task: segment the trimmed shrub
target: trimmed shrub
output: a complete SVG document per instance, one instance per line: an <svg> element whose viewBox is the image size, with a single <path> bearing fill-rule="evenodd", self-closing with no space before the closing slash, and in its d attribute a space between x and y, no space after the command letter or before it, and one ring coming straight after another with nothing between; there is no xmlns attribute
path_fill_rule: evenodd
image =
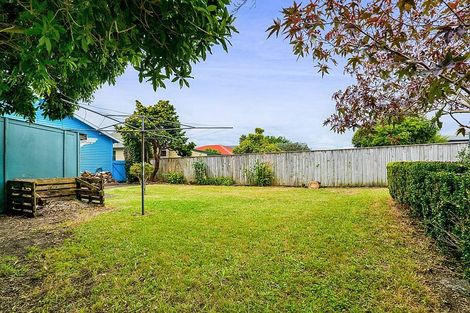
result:
<svg viewBox="0 0 470 313"><path fill-rule="evenodd" d="M129 170L129 175L137 179L138 179L140 183L142 180L142 163L136 163L132 164ZM150 163L145 163L144 165L145 175L144 179L146 183L148 181L153 171L153 165L149 164Z"/></svg>
<svg viewBox="0 0 470 313"><path fill-rule="evenodd" d="M457 158L458 162L462 163L470 167L470 146L467 146L467 147L458 152Z"/></svg>
<svg viewBox="0 0 470 313"><path fill-rule="evenodd" d="M409 207L413 215L421 219L427 233L436 240L440 247L445 251L453 254L462 260L466 270L466 274L470 279L470 175L469 166L463 164L446 162L394 162L387 165L389 190L392 197L399 203Z"/></svg>
<svg viewBox="0 0 470 313"><path fill-rule="evenodd" d="M270 164L265 162L260 162L258 159L255 164L251 168L246 170L245 173L247 180L250 185L261 186L269 186L273 184L274 178L274 174Z"/></svg>
<svg viewBox="0 0 470 313"><path fill-rule="evenodd" d="M171 172L163 175L164 181L170 184L183 184L187 181L186 180L183 173L179 172Z"/></svg>

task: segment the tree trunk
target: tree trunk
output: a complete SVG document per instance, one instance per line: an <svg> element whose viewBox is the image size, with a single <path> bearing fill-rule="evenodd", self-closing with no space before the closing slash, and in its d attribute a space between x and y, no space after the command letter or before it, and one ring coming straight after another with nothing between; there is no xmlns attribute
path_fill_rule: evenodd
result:
<svg viewBox="0 0 470 313"><path fill-rule="evenodd" d="M158 172L160 159L161 150L155 142L152 142L153 154L154 162L154 166L153 171L150 177L150 181L154 181L156 180L156 176Z"/></svg>

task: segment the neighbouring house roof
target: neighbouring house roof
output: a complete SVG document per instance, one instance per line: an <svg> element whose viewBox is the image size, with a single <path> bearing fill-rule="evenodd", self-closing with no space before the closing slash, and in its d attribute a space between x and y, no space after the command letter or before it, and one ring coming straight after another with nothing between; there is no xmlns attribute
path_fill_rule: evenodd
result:
<svg viewBox="0 0 470 313"><path fill-rule="evenodd" d="M36 114L36 119L35 124L48 126L57 128L65 130L69 130L77 132L81 131L78 129L69 129L68 124L65 122L68 120L74 119L85 125L89 127L93 130L98 132L111 139L115 143L121 143L122 140L112 135L108 132L101 130L98 126L87 120L75 114L71 117L67 117L62 120L50 120L42 116L42 111L37 109ZM4 117L12 118L18 120L25 121L25 118L22 117L15 114L5 114Z"/></svg>
<svg viewBox="0 0 470 313"><path fill-rule="evenodd" d="M200 153L202 154L209 155L211 154L209 153L208 152L203 150L194 149L191 151Z"/></svg>
<svg viewBox="0 0 470 313"><path fill-rule="evenodd" d="M118 149L124 149L123 139L121 134L118 132L114 130L112 131L110 131L109 134L118 140L118 142L113 144L113 148Z"/></svg>
<svg viewBox="0 0 470 313"><path fill-rule="evenodd" d="M467 137L465 137L460 135L458 136L449 136L448 138L448 142L469 142L469 138Z"/></svg>
<svg viewBox="0 0 470 313"><path fill-rule="evenodd" d="M116 143L121 143L122 141L121 139L117 138L117 136L112 135L108 132L100 130L100 127L99 127L91 122L75 114L74 113L73 118L74 118L90 127L108 137L114 141Z"/></svg>
<svg viewBox="0 0 470 313"><path fill-rule="evenodd" d="M195 148L195 150L202 151L207 150L209 149L218 151L221 155L232 155L233 153L233 148L227 146L221 145L206 145L202 146L199 146Z"/></svg>

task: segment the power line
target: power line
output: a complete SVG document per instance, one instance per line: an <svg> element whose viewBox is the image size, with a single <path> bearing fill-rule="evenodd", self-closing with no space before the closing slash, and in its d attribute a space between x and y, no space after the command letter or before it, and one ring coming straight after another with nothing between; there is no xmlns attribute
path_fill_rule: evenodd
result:
<svg viewBox="0 0 470 313"><path fill-rule="evenodd" d="M205 133L204 133L196 135L190 135L191 139L195 139L208 138L208 137L217 133L219 133L225 130L216 130L211 132Z"/></svg>
<svg viewBox="0 0 470 313"><path fill-rule="evenodd" d="M137 116L133 113L127 113L122 111L106 108L105 108L90 104L81 104L74 102L74 104L78 106L82 109L85 110L85 115L88 110L85 108L89 107L93 107L92 108L104 111L109 111L104 114L107 118L112 117L124 117ZM185 126L189 126L189 124L193 124L192 127L199 126L210 126L217 127L217 125L211 124L205 124L193 122L177 122L165 120L162 121L174 124L179 124ZM157 118L146 116L147 119L152 120L157 120ZM72 98L68 97L66 97L70 99ZM93 112L93 113L98 114L98 113ZM110 112L112 113L107 113ZM113 114L116 113L118 114Z"/></svg>
<svg viewBox="0 0 470 313"><path fill-rule="evenodd" d="M88 103L85 105L96 109L100 109L104 111L110 111L121 114L128 114L128 113L121 111L116 110L107 108L104 108L91 104ZM68 98L69 104L71 104L76 105L81 107L82 105L76 102L77 101L68 96L62 94L61 96L67 98Z"/></svg>
<svg viewBox="0 0 470 313"><path fill-rule="evenodd" d="M107 114L104 114L95 110L88 108L80 104L69 101L65 99L60 99L65 103L73 105L78 106L78 107L91 112L99 115L102 116L106 117L117 122L123 122L121 121L120 121Z"/></svg>
<svg viewBox="0 0 470 313"><path fill-rule="evenodd" d="M99 109L106 111L122 114L130 114L126 112L125 112L112 109L106 108L104 108L96 106L90 104L86 104L89 106L94 108Z"/></svg>

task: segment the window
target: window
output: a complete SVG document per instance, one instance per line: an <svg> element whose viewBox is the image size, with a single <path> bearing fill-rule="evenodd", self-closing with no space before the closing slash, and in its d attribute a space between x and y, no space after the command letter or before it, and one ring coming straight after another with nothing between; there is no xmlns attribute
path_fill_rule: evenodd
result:
<svg viewBox="0 0 470 313"><path fill-rule="evenodd" d="M84 141L88 139L88 138L87 134L84 134L80 133L79 136L81 141Z"/></svg>
<svg viewBox="0 0 470 313"><path fill-rule="evenodd" d="M160 154L160 156L166 157L167 155L167 150L162 150Z"/></svg>
<svg viewBox="0 0 470 313"><path fill-rule="evenodd" d="M113 150L113 160L116 160L116 150Z"/></svg>

